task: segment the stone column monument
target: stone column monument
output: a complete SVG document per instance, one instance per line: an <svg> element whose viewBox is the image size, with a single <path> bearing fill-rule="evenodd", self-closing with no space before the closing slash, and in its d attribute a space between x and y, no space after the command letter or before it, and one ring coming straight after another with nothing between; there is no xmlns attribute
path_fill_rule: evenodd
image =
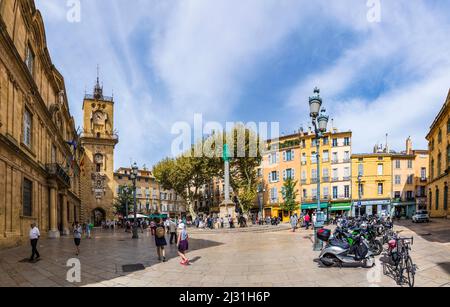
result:
<svg viewBox="0 0 450 307"><path fill-rule="evenodd" d="M228 219L231 216L236 226L236 220L235 205L230 197L230 173L229 150L228 145L224 145L224 151L223 155L225 171L224 172L224 194L225 198L220 207L220 217L224 219L224 227L229 228L229 224Z"/></svg>

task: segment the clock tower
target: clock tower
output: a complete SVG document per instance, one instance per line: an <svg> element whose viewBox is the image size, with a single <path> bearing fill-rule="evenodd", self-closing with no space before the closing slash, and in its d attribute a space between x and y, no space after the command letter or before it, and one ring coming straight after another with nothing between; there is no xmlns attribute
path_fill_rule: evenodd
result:
<svg viewBox="0 0 450 307"><path fill-rule="evenodd" d="M112 97L107 97L103 95L103 89L100 85L98 76L97 81L92 94L86 94L83 103L83 131L81 135L81 144L84 149L84 156L81 167L81 198L82 203L81 218L81 222L92 222L96 227L100 225L102 221L113 219L114 189L114 151L115 147L118 143L118 136L114 129L114 101Z"/></svg>

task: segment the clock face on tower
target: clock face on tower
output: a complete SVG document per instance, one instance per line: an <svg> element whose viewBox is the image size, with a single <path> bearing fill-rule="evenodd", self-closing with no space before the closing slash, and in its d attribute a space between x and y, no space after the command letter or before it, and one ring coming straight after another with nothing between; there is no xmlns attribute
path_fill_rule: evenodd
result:
<svg viewBox="0 0 450 307"><path fill-rule="evenodd" d="M102 125L104 124L106 119L106 115L102 112L101 111L97 111L96 113L95 111L93 118L94 124L98 125Z"/></svg>
<svg viewBox="0 0 450 307"><path fill-rule="evenodd" d="M100 164L103 163L103 156L100 154L96 154L95 157L95 162L96 164Z"/></svg>

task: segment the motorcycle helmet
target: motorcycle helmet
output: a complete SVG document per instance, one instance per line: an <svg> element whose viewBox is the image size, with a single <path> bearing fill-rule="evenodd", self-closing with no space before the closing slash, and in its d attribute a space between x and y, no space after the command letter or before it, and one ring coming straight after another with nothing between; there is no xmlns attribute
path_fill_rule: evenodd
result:
<svg viewBox="0 0 450 307"><path fill-rule="evenodd" d="M394 250L397 246L397 244L396 240L390 240L389 243L389 248L390 250Z"/></svg>
<svg viewBox="0 0 450 307"><path fill-rule="evenodd" d="M360 225L360 229L363 230L367 230L368 228L368 227L367 223L363 223Z"/></svg>

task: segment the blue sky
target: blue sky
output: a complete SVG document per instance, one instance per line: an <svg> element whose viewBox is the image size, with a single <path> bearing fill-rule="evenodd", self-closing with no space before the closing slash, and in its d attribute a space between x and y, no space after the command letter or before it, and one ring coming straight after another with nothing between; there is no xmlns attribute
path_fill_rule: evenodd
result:
<svg viewBox="0 0 450 307"><path fill-rule="evenodd" d="M69 8L66 0L37 0L36 5L41 10L46 26L48 47L54 63L65 77L71 111L81 125L81 106L85 90L92 91L96 76L96 65L100 65L106 95L114 92L116 103L115 124L121 138L116 151L116 168L129 165L131 160L149 166L170 154L172 140L171 127L177 121L192 122L194 113L202 113L205 121L279 121L283 133L292 133L301 126L308 127L308 98L315 86L319 86L328 112L339 130L352 130L354 134L354 152L368 152L378 142L383 142L387 132L391 148L402 150L407 137L412 136L416 148L427 148L425 137L430 125L442 106L450 88L450 3L444 0L380 1L381 8L380 23L370 23L367 18L368 8L366 0L317 1L283 0L81 0L81 19L79 23L69 23L66 17Z"/></svg>

